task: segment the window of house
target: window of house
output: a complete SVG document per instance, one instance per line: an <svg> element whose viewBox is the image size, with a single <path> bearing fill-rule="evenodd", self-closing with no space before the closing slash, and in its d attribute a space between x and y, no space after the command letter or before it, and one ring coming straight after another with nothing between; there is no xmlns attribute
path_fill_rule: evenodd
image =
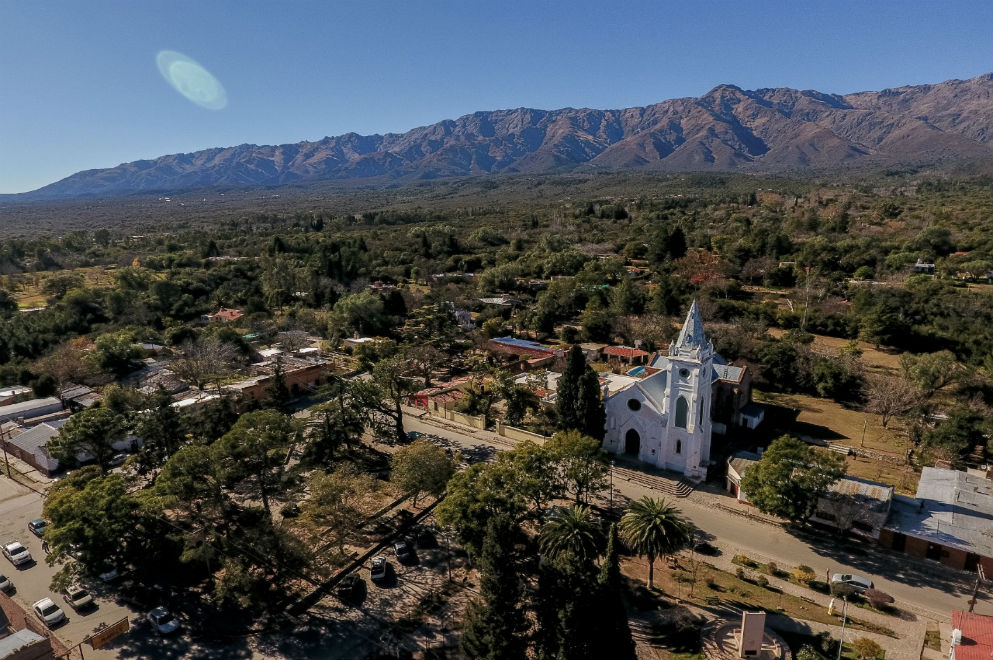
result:
<svg viewBox="0 0 993 660"><path fill-rule="evenodd" d="M627 401L627 405L631 411L637 411L641 409L641 404L639 400L631 398Z"/></svg>
<svg viewBox="0 0 993 660"><path fill-rule="evenodd" d="M681 440L677 439L676 443L675 452L677 454L681 454Z"/></svg>
<svg viewBox="0 0 993 660"><path fill-rule="evenodd" d="M688 403L685 398L686 397L681 396L677 398L675 414L675 426L683 429L687 428L688 409L689 409Z"/></svg>

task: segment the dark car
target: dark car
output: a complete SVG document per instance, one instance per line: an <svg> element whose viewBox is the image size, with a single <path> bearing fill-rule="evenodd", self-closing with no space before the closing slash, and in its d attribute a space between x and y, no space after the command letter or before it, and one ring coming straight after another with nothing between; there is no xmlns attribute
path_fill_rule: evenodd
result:
<svg viewBox="0 0 993 660"><path fill-rule="evenodd" d="M345 600L355 600L361 595L363 582L360 576L356 573L350 573L343 578L334 588L335 595L340 599Z"/></svg>
<svg viewBox="0 0 993 660"><path fill-rule="evenodd" d="M720 550L709 542L705 541L699 541L694 544L693 548L694 552L704 555L715 556L720 554Z"/></svg>
<svg viewBox="0 0 993 660"><path fill-rule="evenodd" d="M29 530L38 537L41 538L47 526L47 522L42 519L34 519L28 523Z"/></svg>
<svg viewBox="0 0 993 660"><path fill-rule="evenodd" d="M393 549L398 560L402 562L410 561L413 557L413 550L409 542L403 539L399 539L393 543Z"/></svg>

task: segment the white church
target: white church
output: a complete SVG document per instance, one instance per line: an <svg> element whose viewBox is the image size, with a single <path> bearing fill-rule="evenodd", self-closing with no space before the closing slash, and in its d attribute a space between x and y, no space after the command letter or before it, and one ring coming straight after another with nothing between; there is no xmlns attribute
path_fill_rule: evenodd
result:
<svg viewBox="0 0 993 660"><path fill-rule="evenodd" d="M656 467L679 472L694 481L706 478L709 463L712 431L711 410L714 379L721 377L715 370L715 355L712 343L706 339L698 306L694 300L677 340L670 344L667 355L659 354L650 364L657 372L612 391L609 386L603 397L607 417L604 449L615 454L625 454ZM718 368L726 363L718 356Z"/></svg>

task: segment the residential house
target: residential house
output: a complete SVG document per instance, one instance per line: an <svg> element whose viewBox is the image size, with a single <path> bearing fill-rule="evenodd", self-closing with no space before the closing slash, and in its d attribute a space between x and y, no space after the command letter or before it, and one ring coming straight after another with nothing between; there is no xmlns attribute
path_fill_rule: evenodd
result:
<svg viewBox="0 0 993 660"><path fill-rule="evenodd" d="M934 560L951 567L975 573L980 566L987 576L993 576L993 480L981 475L943 468L925 467L921 474L915 498L895 496L890 519L879 538L880 545L910 555Z"/></svg>
<svg viewBox="0 0 993 660"><path fill-rule="evenodd" d="M242 310L230 308L220 308L218 311L211 314L206 314L201 316L201 322L205 324L216 322L221 322L228 323L236 321L244 316L244 312Z"/></svg>
<svg viewBox="0 0 993 660"><path fill-rule="evenodd" d="M62 401L55 397L45 397L47 398L36 399L0 406L0 423L19 420L29 423L33 419L62 411L63 407Z"/></svg>
<svg viewBox="0 0 993 660"><path fill-rule="evenodd" d="M50 455L46 446L59 432L68 420L64 419L39 424L10 437L6 440L0 439L8 452L36 469L48 477L59 469L59 460Z"/></svg>
<svg viewBox="0 0 993 660"><path fill-rule="evenodd" d="M623 346L607 346L602 349L602 353L609 363L630 365L631 366L644 365L650 354L638 348Z"/></svg>

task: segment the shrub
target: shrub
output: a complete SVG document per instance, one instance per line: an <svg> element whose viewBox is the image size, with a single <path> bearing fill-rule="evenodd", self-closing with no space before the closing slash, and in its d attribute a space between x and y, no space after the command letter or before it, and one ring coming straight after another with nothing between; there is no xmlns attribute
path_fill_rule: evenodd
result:
<svg viewBox="0 0 993 660"><path fill-rule="evenodd" d="M815 579L816 575L811 567L804 565L799 565L793 569L791 575L794 580L802 584L807 585Z"/></svg>
<svg viewBox="0 0 993 660"><path fill-rule="evenodd" d="M732 563L748 567L753 567L758 566L756 562L745 555L741 554L737 554L732 558Z"/></svg>
<svg viewBox="0 0 993 660"><path fill-rule="evenodd" d="M757 585L763 588L768 588L769 584L769 580L764 576L759 576L756 581Z"/></svg>
<svg viewBox="0 0 993 660"><path fill-rule="evenodd" d="M776 563L770 561L766 566L768 573L773 576L777 575L778 571L778 567Z"/></svg>
<svg viewBox="0 0 993 660"><path fill-rule="evenodd" d="M744 569L742 567L738 567L736 570L735 574L738 579L743 580L745 579Z"/></svg>
<svg viewBox="0 0 993 660"><path fill-rule="evenodd" d="M714 589L718 586L714 578L713 574L708 573L705 578L705 583L708 588Z"/></svg>
<svg viewBox="0 0 993 660"><path fill-rule="evenodd" d="M888 594L879 590L870 588L865 592L865 596L873 608L878 609L882 609L886 606L891 604L894 602L894 598Z"/></svg>
<svg viewBox="0 0 993 660"><path fill-rule="evenodd" d="M873 640L863 637L855 640L851 643L851 647L857 654L860 660L875 660L882 657L883 653L882 647Z"/></svg>
<svg viewBox="0 0 993 660"><path fill-rule="evenodd" d="M800 647L795 656L796 660L825 660L825 656L820 653L815 648L808 644L805 644Z"/></svg>

